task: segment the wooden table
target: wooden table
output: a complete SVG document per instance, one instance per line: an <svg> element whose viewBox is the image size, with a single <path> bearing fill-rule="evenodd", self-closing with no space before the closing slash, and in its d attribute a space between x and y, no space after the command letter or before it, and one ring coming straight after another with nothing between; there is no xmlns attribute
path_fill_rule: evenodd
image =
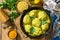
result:
<svg viewBox="0 0 60 40"><path fill-rule="evenodd" d="M52 40L50 39L52 34L52 28L51 30L49 34L50 35L45 36L41 38L36 38L36 39L28 37L26 37L28 36L24 34L20 27L20 15L15 21L14 19L14 23L17 29L18 36L17 36L16 40ZM2 27L3 26L0 26L2 30L2 33L0 34L0 38L1 40L14 40L9 38L8 39L7 32L9 31L6 31L10 29L8 28L4 30ZM1 34L2 34L2 39L1 38ZM0 1L1 3L1 0ZM27 0L25 0L25 1L26 1ZM1 25L1 24L0 23L0 25ZM0 29L0 31L1 31L1 30Z"/></svg>
<svg viewBox="0 0 60 40"><path fill-rule="evenodd" d="M2 29L1 20L0 23L0 40L2 40Z"/></svg>

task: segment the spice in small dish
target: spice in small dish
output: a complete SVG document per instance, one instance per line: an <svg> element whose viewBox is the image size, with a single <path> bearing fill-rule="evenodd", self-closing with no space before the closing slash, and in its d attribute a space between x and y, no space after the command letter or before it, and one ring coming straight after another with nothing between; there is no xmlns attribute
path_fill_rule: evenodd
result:
<svg viewBox="0 0 60 40"><path fill-rule="evenodd" d="M16 38L17 34L16 30L12 29L14 30L10 30L8 34L9 38L13 39Z"/></svg>

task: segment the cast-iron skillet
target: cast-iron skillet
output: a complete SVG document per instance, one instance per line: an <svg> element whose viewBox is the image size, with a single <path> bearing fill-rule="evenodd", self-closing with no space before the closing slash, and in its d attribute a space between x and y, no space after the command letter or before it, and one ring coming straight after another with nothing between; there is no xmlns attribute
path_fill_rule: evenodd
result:
<svg viewBox="0 0 60 40"><path fill-rule="evenodd" d="M23 32L24 33L29 37L32 38L39 38L44 36L50 33L48 32L51 30L52 26L52 20L50 14L51 12L42 8L38 7L30 7L32 8L28 8L26 11L25 9L21 15L20 20L20 25L21 29ZM45 34L37 36L32 36L27 33L24 29L23 24L23 20L24 16L28 13L26 12L30 12L32 10L39 10L37 9L45 11L49 17L51 21L50 26L49 24L49 29L47 30Z"/></svg>

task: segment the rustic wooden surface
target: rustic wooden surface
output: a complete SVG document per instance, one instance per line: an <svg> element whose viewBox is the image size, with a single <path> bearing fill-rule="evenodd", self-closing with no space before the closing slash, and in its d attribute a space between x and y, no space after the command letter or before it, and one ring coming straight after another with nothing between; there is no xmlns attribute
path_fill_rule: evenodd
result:
<svg viewBox="0 0 60 40"><path fill-rule="evenodd" d="M11 39L8 37L8 33L10 29L10 28L3 29L2 27L2 40L17 40L15 39Z"/></svg>
<svg viewBox="0 0 60 40"><path fill-rule="evenodd" d="M0 39L1 40L2 40L2 25L1 24L2 24L0 20ZM0 4L1 3L3 2L0 0Z"/></svg>
<svg viewBox="0 0 60 40"><path fill-rule="evenodd" d="M2 40L2 29L1 20L0 23L0 40Z"/></svg>

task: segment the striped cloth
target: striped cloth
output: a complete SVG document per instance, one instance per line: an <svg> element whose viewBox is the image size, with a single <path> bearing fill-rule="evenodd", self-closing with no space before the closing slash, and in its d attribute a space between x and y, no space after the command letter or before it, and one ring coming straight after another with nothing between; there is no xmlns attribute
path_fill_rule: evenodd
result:
<svg viewBox="0 0 60 40"><path fill-rule="evenodd" d="M54 5L60 2L60 0L53 0L55 1L49 0L51 1L44 2L44 7L43 5L44 9L51 11L50 15L53 21L53 38L52 36L51 40L60 40L60 24L58 24L58 20L60 20L59 17L59 15L55 14L55 13L51 7L50 8L49 2L52 3L56 3L52 6L56 6Z"/></svg>

